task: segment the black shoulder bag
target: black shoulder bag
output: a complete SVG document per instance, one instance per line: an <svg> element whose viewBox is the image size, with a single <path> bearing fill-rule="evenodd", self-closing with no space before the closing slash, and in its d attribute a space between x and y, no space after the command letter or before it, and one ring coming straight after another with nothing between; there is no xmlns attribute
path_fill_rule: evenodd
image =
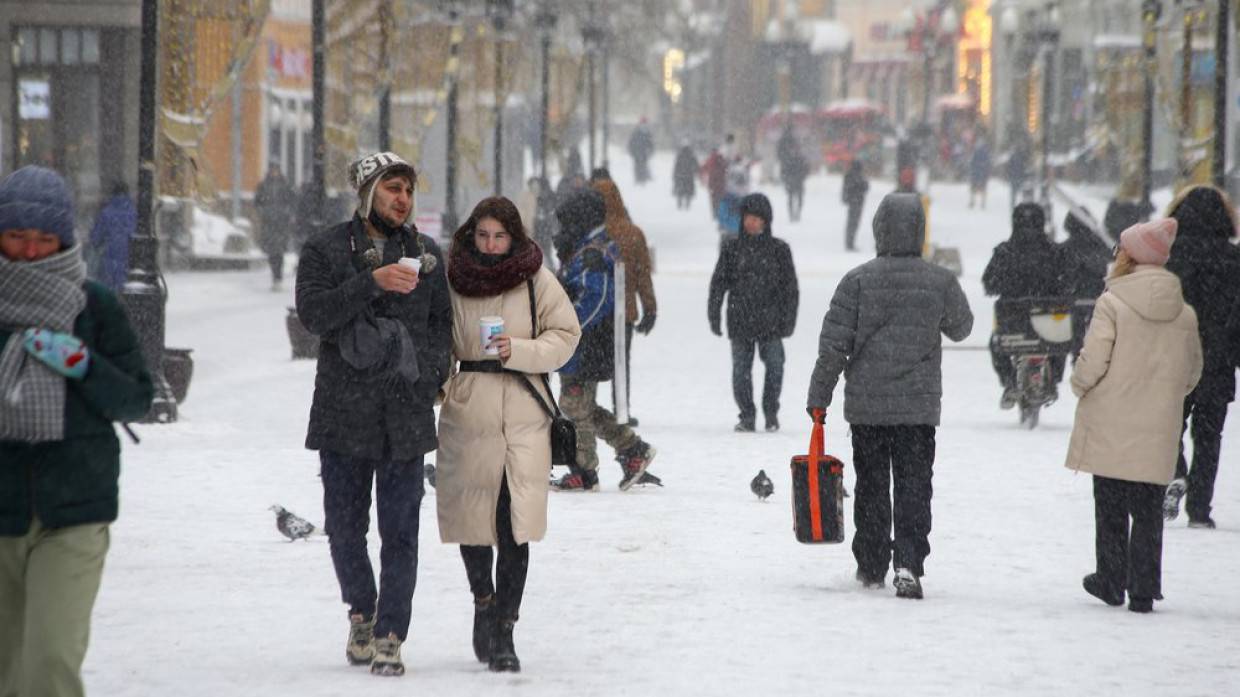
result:
<svg viewBox="0 0 1240 697"><path fill-rule="evenodd" d="M524 385L551 420L550 436L551 444L551 465L576 466L577 432L574 422L562 414L552 392L548 376L544 373L539 375L550 399L550 405L542 398L528 374L520 373ZM533 278L526 281L529 295L532 331L532 338L537 338L539 334Z"/></svg>

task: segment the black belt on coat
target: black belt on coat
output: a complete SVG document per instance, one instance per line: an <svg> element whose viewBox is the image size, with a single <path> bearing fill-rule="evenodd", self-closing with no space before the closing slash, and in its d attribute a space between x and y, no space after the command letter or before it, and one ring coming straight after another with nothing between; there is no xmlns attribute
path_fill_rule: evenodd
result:
<svg viewBox="0 0 1240 697"><path fill-rule="evenodd" d="M500 360L486 360L482 361L459 361L459 368L460 372L498 373L510 372L505 369Z"/></svg>

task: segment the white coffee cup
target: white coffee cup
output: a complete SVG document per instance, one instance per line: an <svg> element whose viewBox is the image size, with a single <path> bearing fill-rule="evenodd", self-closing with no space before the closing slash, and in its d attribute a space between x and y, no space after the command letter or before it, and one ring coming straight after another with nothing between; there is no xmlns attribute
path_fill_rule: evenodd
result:
<svg viewBox="0 0 1240 697"><path fill-rule="evenodd" d="M411 257L402 257L397 261L401 265L410 268L416 272L414 273L420 273L420 270L422 262L419 258Z"/></svg>
<svg viewBox="0 0 1240 697"><path fill-rule="evenodd" d="M491 341L494 336L502 334L504 329L504 321L502 317L496 316L486 316L479 319L481 349L485 355L499 355L499 347L491 345Z"/></svg>

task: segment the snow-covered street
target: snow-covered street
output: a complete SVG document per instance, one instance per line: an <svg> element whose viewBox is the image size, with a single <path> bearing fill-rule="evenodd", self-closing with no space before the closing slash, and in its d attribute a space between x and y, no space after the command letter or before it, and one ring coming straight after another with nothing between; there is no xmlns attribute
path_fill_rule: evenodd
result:
<svg viewBox="0 0 1240 697"><path fill-rule="evenodd" d="M1188 530L1183 516L1165 528L1163 601L1150 616L1105 606L1081 590L1081 577L1094 569L1091 479L1063 468L1075 403L1066 385L1035 431L1019 428L1015 412L998 410L1000 390L986 351L993 302L982 294L980 276L994 245L1008 235L1007 186L993 181L988 210L969 210L964 184L935 184L930 218L932 243L961 249L964 287L977 318L970 338L944 352L943 423L938 431L932 542L922 603L859 587L849 545L803 546L792 536L788 460L806 449L810 422L803 409L821 321L840 275L874 254L868 219L891 183L874 181L856 253L845 253L839 176L811 177L802 222L789 224L782 188L762 186L775 205L774 233L792 244L801 290L798 327L787 348L781 433L735 434L728 344L708 330L705 299L718 241L701 188L690 212L676 210L670 184L671 156L661 152L654 162L655 181L638 189L627 157L613 156L612 168L631 213L657 251L658 324L634 343L632 400L642 436L660 450L652 469L667 487L616 491L620 471L604 445L601 494L552 494L547 540L532 546L529 582L515 638L523 672L495 675L475 661L470 646L471 598L457 547L439 543L433 489L423 502L420 565L403 678L382 680L344 662L346 619L324 537L289 544L275 529L272 503L319 523L323 517L317 453L302 449L315 369L313 361L291 361L284 323L293 290L270 293L268 271L169 274L168 346L192 347L196 373L176 425L140 426L141 446L124 441L121 506L96 610L84 676L88 693L112 697L159 695L530 695L1160 695L1237 695L1240 684L1240 424L1228 422L1215 498L1217 530ZM852 462L840 388L828 419L828 451ZM747 483L763 467L777 487L769 502L757 502ZM377 565L378 537L372 524L371 551Z"/></svg>

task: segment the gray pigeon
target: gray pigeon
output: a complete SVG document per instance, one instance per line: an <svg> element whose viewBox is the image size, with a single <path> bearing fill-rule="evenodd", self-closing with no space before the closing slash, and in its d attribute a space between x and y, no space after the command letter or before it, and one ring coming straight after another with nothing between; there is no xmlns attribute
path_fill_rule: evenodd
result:
<svg viewBox="0 0 1240 697"><path fill-rule="evenodd" d="M750 486L751 491L761 500L765 501L773 493L774 489L773 483L767 475L764 470L760 470L758 474L752 480Z"/></svg>
<svg viewBox="0 0 1240 697"><path fill-rule="evenodd" d="M290 512L278 505L273 505L268 509L277 514L276 525L278 530L291 541L308 538L313 535L321 535L325 533L306 520Z"/></svg>

